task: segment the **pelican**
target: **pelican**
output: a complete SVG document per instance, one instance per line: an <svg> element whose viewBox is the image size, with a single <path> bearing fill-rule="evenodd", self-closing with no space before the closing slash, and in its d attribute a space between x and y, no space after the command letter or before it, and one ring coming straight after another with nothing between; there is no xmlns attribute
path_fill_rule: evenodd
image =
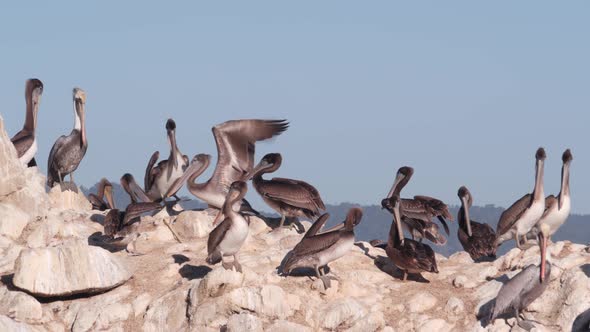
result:
<svg viewBox="0 0 590 332"><path fill-rule="evenodd" d="M460 241L465 251L469 253L474 262L485 257L496 258L496 251L495 240L496 236L492 227L485 223L479 223L470 219L469 209L471 208L473 202L473 198L469 190L463 185L458 191L458 195L461 201L461 207L458 213L458 218L459 228L457 234Z"/></svg>
<svg viewBox="0 0 590 332"><path fill-rule="evenodd" d="M394 193L390 199L393 207L393 222L390 229L387 245L385 250L388 256L391 260L403 273L403 281L405 281L409 273L421 275L421 272L429 272L438 273L434 252L430 246L413 240L404 238L401 222L401 214L400 210L401 206L400 198L398 194Z"/></svg>
<svg viewBox="0 0 590 332"><path fill-rule="evenodd" d="M286 275L290 274L293 269L301 267L313 267L318 278L322 280L325 289L330 287L330 279L325 275L327 268L327 264L347 254L354 244L354 227L359 224L362 218L362 210L359 208L352 208L348 212L343 228L335 231L326 232L318 234L330 215L326 213L319 217L306 233L302 239L286 257L282 269L282 273ZM323 273L320 271L323 267Z"/></svg>
<svg viewBox="0 0 590 332"><path fill-rule="evenodd" d="M70 182L74 182L73 177L73 173L78 167L86 152L88 144L87 143L85 123L85 112L86 94L81 88L73 88L73 97L75 109L75 123L72 132L67 136L63 135L57 139L50 152L48 160L47 186L51 189L56 181L63 185L63 181L66 175L70 174Z"/></svg>
<svg viewBox="0 0 590 332"><path fill-rule="evenodd" d="M400 210L402 223L410 232L413 239L417 238L421 241L424 237L436 244L441 245L446 244L447 240L439 231L438 226L432 222L432 218L437 217L443 226L446 233L449 235L449 230L445 219L452 221L453 219L446 204L439 200L428 196L414 196L414 199L401 199L401 205ZM398 195L408 182L414 173L413 167L405 166L398 169L396 178L386 198L382 200L382 207L393 213L393 209L389 199L394 195Z"/></svg>
<svg viewBox="0 0 590 332"><path fill-rule="evenodd" d="M177 180L168 191L167 196L179 189L185 181L189 190L192 194L212 207L220 209L223 205L230 186L234 182L250 179L253 168L256 142L266 140L278 135L288 129L288 122L284 120L231 120L215 126L212 129L218 151L218 160L212 177L205 183L195 183L193 177L191 181L187 180L191 176L191 172L185 172L178 182ZM217 214L216 221L221 219L222 210ZM246 201L243 205L249 206Z"/></svg>
<svg viewBox="0 0 590 332"><path fill-rule="evenodd" d="M34 78L26 81L25 91L26 109L26 117L23 127L11 140L17 152L17 155L21 163L30 167L37 165L34 157L37 151L38 147L35 132L37 124L37 116L40 102L43 91L43 83L38 79Z"/></svg>
<svg viewBox="0 0 590 332"><path fill-rule="evenodd" d="M540 219L544 212L545 208L545 203L543 183L544 161L546 157L545 151L541 146L536 153L536 165L535 184L533 193L526 194L501 214L496 231L496 245L498 246L509 239L514 238L516 242L517 247L521 248L521 236L523 239L523 243L526 242L526 235Z"/></svg>
<svg viewBox="0 0 590 332"><path fill-rule="evenodd" d="M491 323L499 316L505 313L513 313L517 320L518 325L529 332L534 326L529 322L520 319L520 313L523 310L543 293L549 284L548 280L551 273L551 264L549 263L546 269L546 250L548 237L547 236L550 229L547 224L542 224L539 229L538 238L541 254L541 260L540 265L530 265L528 266L502 286L497 296L488 322Z"/></svg>
<svg viewBox="0 0 590 332"><path fill-rule="evenodd" d="M321 211L326 209L324 204L317 189L311 185L303 181L283 178L274 178L271 180L263 180L262 175L266 173L271 173L280 168L282 161L282 156L278 153L270 153L263 157L259 164L252 171L252 176L253 184L256 190L267 204L281 215L281 219L279 227L282 227L286 217L306 217L311 219L318 217Z"/></svg>
<svg viewBox="0 0 590 332"><path fill-rule="evenodd" d="M114 208L114 203L112 199L112 185L106 178L102 178L100 182L98 187L97 194L90 193L88 196L88 199L92 205L94 210L98 210L103 211Z"/></svg>
<svg viewBox="0 0 590 332"><path fill-rule="evenodd" d="M180 178L188 166L189 160L187 156L182 154L177 146L175 133L176 125L173 119L168 119L166 123L167 136L170 147L170 153L168 159L162 160L156 166L155 164L159 157L159 151L154 152L148 163L145 174L144 185L145 192L152 201L158 201L164 199L168 190L177 179ZM175 192L170 194L179 199Z"/></svg>
<svg viewBox="0 0 590 332"><path fill-rule="evenodd" d="M567 149L562 156L561 187L559 194L556 197L552 195L545 198L545 210L542 216L537 223L534 228L538 228L542 224L547 224L549 228L548 236L552 236L567 219L571 210L571 201L569 183L569 171L571 162L573 159L570 149ZM527 234L528 239L534 239L536 231L532 231Z"/></svg>
<svg viewBox="0 0 590 332"><path fill-rule="evenodd" d="M247 190L247 183L240 181L236 181L230 186L226 201L222 207L223 213L226 217L209 235L207 245L208 255L206 259L207 263L213 265L222 262L222 266L227 269L235 268L236 271L242 272L241 266L237 258L237 254L246 239L249 232L249 222L240 213L236 211L235 207L239 207L240 202L246 194ZM223 261L223 256L233 256L234 261L230 264Z"/></svg>

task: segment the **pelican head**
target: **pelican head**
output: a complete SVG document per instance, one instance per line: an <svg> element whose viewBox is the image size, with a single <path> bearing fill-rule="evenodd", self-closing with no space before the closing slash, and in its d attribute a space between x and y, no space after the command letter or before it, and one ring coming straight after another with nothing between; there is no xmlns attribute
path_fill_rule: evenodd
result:
<svg viewBox="0 0 590 332"><path fill-rule="evenodd" d="M397 188L398 195L402 188L398 188L402 183L402 187L407 183L413 174L414 171L412 167L406 166L402 166L404 167L399 168L397 172L395 180L387 196L388 198L393 196Z"/></svg>
<svg viewBox="0 0 590 332"><path fill-rule="evenodd" d="M345 225L347 229L347 230L351 230L360 223L361 219L362 219L363 213L361 208L355 207L356 208L352 208L348 211L347 216L345 221Z"/></svg>
<svg viewBox="0 0 590 332"><path fill-rule="evenodd" d="M34 105L38 104L40 100L41 96L43 92L43 84L38 78L27 79L25 91L25 95L28 99L30 97Z"/></svg>
<svg viewBox="0 0 590 332"><path fill-rule="evenodd" d="M570 149L566 149L563 154L562 157L562 161L564 164L569 163L573 160L573 156Z"/></svg>
<svg viewBox="0 0 590 332"><path fill-rule="evenodd" d="M248 180L257 175L262 171L265 173L274 171L279 168L282 163L282 157L280 153L269 153L263 157L259 163L249 172L245 175L245 180Z"/></svg>
<svg viewBox="0 0 590 332"><path fill-rule="evenodd" d="M546 158L546 154L544 148L541 147L540 146L536 152L536 160L539 161L544 161Z"/></svg>
<svg viewBox="0 0 590 332"><path fill-rule="evenodd" d="M86 103L86 95L85 91L80 88L76 87L73 90L73 95L74 101L84 104Z"/></svg>
<svg viewBox="0 0 590 332"><path fill-rule="evenodd" d="M464 186L463 186L459 188L458 192L458 196L460 199L462 203L466 225L467 227L467 233L470 238L472 235L471 222L469 212L469 208L471 207L472 203L472 198L470 193L468 189Z"/></svg>

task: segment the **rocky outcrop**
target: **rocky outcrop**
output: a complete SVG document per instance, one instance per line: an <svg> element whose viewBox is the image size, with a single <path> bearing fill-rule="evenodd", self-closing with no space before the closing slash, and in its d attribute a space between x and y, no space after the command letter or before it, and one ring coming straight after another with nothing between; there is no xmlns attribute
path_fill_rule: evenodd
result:
<svg viewBox="0 0 590 332"><path fill-rule="evenodd" d="M33 249L22 250L15 264L15 272L13 282L15 286L37 296L46 297L66 296L80 293L88 294L102 292L122 284L131 277L131 273L123 261L102 248L82 245L72 245L49 248Z"/></svg>

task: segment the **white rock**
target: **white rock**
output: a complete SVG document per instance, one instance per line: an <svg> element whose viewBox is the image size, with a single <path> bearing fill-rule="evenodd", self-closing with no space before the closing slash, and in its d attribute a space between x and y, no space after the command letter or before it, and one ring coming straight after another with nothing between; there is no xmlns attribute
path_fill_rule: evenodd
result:
<svg viewBox="0 0 590 332"><path fill-rule="evenodd" d="M5 245L7 246L0 250L0 274L4 274L8 272L12 272L14 269L14 263L20 254L21 250L25 248L17 244L10 242L12 243Z"/></svg>
<svg viewBox="0 0 590 332"><path fill-rule="evenodd" d="M0 331L20 332L41 331L37 329L34 329L30 326L24 323L18 322L17 322L6 316L2 315L0 315Z"/></svg>
<svg viewBox="0 0 590 332"><path fill-rule="evenodd" d="M353 325L351 324L367 314L366 310L356 301L350 298L340 300L337 300L326 305L315 315L315 321L321 327L327 329L337 329L340 325L348 326Z"/></svg>
<svg viewBox="0 0 590 332"><path fill-rule="evenodd" d="M5 287L0 289L0 314L8 316L17 320L32 323L37 323L42 319L43 312L41 304L34 298L26 293L15 291L10 291Z"/></svg>
<svg viewBox="0 0 590 332"><path fill-rule="evenodd" d="M114 303L107 306L102 310L95 323L94 328L98 330L106 330L117 323L126 321L131 315L133 311L131 304Z"/></svg>
<svg viewBox="0 0 590 332"><path fill-rule="evenodd" d="M257 235L263 233L267 233L272 230L271 229L263 220L255 216L250 216L249 218L250 220L249 229L249 234L253 235Z"/></svg>
<svg viewBox="0 0 590 332"><path fill-rule="evenodd" d="M79 189L77 193L70 190L66 190L62 192L60 185L55 185L49 192L49 199L51 206L56 209L63 210L90 211L92 210L92 206L84 194Z"/></svg>
<svg viewBox="0 0 590 332"><path fill-rule="evenodd" d="M150 294L148 293L143 293L133 300L132 304L134 313L134 316L137 317L143 314L146 310L152 298Z"/></svg>
<svg viewBox="0 0 590 332"><path fill-rule="evenodd" d="M230 290L241 286L244 280L244 274L231 270L227 270L222 267L219 267L209 272L199 284L199 298L210 297L217 297Z"/></svg>
<svg viewBox="0 0 590 332"><path fill-rule="evenodd" d="M259 332L263 332L263 325L259 318L251 314L247 313L242 313L238 314L235 314L229 317L226 328L227 328L227 332L239 332L244 331Z"/></svg>
<svg viewBox="0 0 590 332"><path fill-rule="evenodd" d="M369 332L376 331L382 329L385 325L385 321L383 315L383 313L379 311L380 312L372 312L355 322L351 328L346 330L348 332Z"/></svg>
<svg viewBox="0 0 590 332"><path fill-rule="evenodd" d="M445 311L447 314L454 315L458 315L464 312L464 305L463 301L456 297L450 297L447 301L445 307Z"/></svg>
<svg viewBox="0 0 590 332"><path fill-rule="evenodd" d="M122 260L102 248L78 245L79 246L64 246L49 248L23 250L15 262L15 272L13 282L16 287L23 289L35 295L44 297L61 296L84 293L95 293L110 289L122 284L131 277L131 273Z"/></svg>
<svg viewBox="0 0 590 332"><path fill-rule="evenodd" d="M29 215L24 212L17 207L13 205L5 203L0 203L0 235L4 235L9 237L13 239L18 239L20 236L23 230L29 221Z"/></svg>
<svg viewBox="0 0 590 332"><path fill-rule="evenodd" d="M184 211L179 214L175 221L171 226L183 241L198 238L203 238L209 235L209 234L214 228L212 224L214 217L209 215L206 211Z"/></svg>
<svg viewBox="0 0 590 332"><path fill-rule="evenodd" d="M422 324L418 327L417 332L421 332L442 331L451 331L453 327L453 325L448 324L445 320L441 319L431 319L433 320L429 320Z"/></svg>
<svg viewBox="0 0 590 332"><path fill-rule="evenodd" d="M260 291L262 303L262 308L261 312L265 315L271 318L276 318L283 319L292 315L299 307L300 303L299 298L293 295L290 296L284 292L282 288L274 285L264 285Z"/></svg>
<svg viewBox="0 0 590 332"><path fill-rule="evenodd" d="M409 311L413 313L421 313L430 309L434 307L437 302L437 298L431 294L427 292L420 292L412 297L407 304Z"/></svg>
<svg viewBox="0 0 590 332"><path fill-rule="evenodd" d="M447 259L453 263L462 265L473 264L473 260L469 254L470 253L468 253L464 251L460 251L458 252L453 254Z"/></svg>
<svg viewBox="0 0 590 332"><path fill-rule="evenodd" d="M311 328L292 322L284 320L275 320L271 326L266 330L268 331L279 332L312 332Z"/></svg>
<svg viewBox="0 0 590 332"><path fill-rule="evenodd" d="M187 311L187 301L189 289L199 281L192 281L187 284L180 287L166 294L150 304L144 317L143 330L148 332L153 331L176 331L185 330L188 328Z"/></svg>

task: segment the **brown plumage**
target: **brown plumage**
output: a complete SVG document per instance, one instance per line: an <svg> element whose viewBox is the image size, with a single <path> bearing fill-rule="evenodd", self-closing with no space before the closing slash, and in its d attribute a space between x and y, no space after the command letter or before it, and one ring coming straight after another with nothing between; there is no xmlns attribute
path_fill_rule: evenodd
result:
<svg viewBox="0 0 590 332"><path fill-rule="evenodd" d="M254 187L268 205L280 214L282 218L279 227L283 226L283 223L286 217L306 217L311 219L317 217L321 211L325 210L325 206L317 189L306 182L299 180L280 178L274 178L270 180L263 180L262 175L266 173L271 173L280 168L282 161L281 155L277 153L266 154L252 172L253 182Z"/></svg>
<svg viewBox="0 0 590 332"><path fill-rule="evenodd" d="M43 90L43 83L38 79L34 78L26 81L25 89L26 111L25 122L22 129L10 139L16 150L19 160L30 167L37 165L34 157L37 150L37 146L35 133L37 124L37 115L40 101Z"/></svg>
<svg viewBox="0 0 590 332"><path fill-rule="evenodd" d="M112 200L112 195L108 194L105 198L105 191L112 191L112 185L106 178L102 178L98 186L97 190L97 194L90 193L88 196L88 199L92 205L93 209L103 211L114 208L114 203Z"/></svg>
<svg viewBox="0 0 590 332"><path fill-rule="evenodd" d="M458 195L462 203L458 213L458 218L459 228L457 232L459 240L465 251L469 253L474 262L486 257L491 258L496 258L495 232L490 225L483 223L479 223L471 219L470 220L469 210L473 202L473 197L467 188L463 186L458 190Z"/></svg>

